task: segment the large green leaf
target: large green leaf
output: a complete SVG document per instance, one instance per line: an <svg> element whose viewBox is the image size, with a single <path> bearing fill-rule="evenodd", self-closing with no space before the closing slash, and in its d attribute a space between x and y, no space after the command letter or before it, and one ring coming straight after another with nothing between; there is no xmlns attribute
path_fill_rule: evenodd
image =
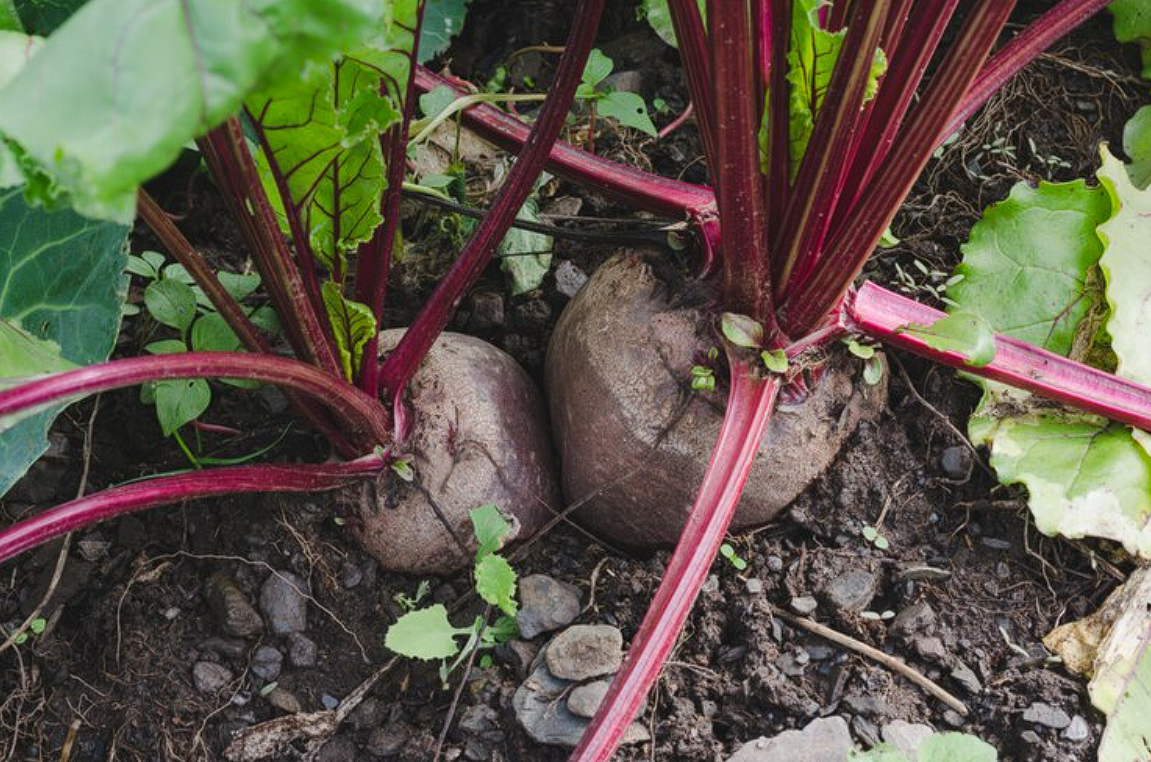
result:
<svg viewBox="0 0 1151 762"><path fill-rule="evenodd" d="M344 297L337 283L327 281L322 288L322 297L333 333L345 376L350 381L354 379L360 365L364 347L375 334L377 329L375 319L369 307Z"/></svg>
<svg viewBox="0 0 1151 762"><path fill-rule="evenodd" d="M21 71L33 54L41 48L43 43L42 39L14 31L4 31L0 24L0 89ZM23 174L11 150L0 138L0 190L23 183Z"/></svg>
<svg viewBox="0 0 1151 762"><path fill-rule="evenodd" d="M1128 121L1124 128L1123 142L1124 150L1132 162L1128 166L1128 172L1133 183L1140 189L1147 189L1151 182L1151 106L1144 106Z"/></svg>
<svg viewBox="0 0 1151 762"><path fill-rule="evenodd" d="M0 192L0 318L19 326L37 340L50 341L59 347L60 356L71 363L85 365L105 360L112 350L120 323L120 311L127 292L127 278L123 273L127 259L125 245L128 229L124 226L87 220L69 211L50 212L27 205L18 188ZM27 419L0 434L0 492L1 496L47 447L46 433L57 411L49 411ZM6 366L1 375L14 374Z"/></svg>
<svg viewBox="0 0 1151 762"><path fill-rule="evenodd" d="M470 629L459 629L452 626L447 616L447 609L440 603L426 608L406 613L394 624L390 626L385 636L385 646L390 650L405 657L428 660L449 658L459 652L460 648L454 638L469 633Z"/></svg>
<svg viewBox="0 0 1151 762"><path fill-rule="evenodd" d="M8 320L0 319L0 368L3 374L0 378L0 389L8 388L41 376L73 369L76 365L65 360L61 355L59 346L51 341L37 338Z"/></svg>
<svg viewBox="0 0 1151 762"><path fill-rule="evenodd" d="M31 34L42 35L46 36L52 32L89 0L14 0L13 3L26 31Z"/></svg>
<svg viewBox="0 0 1151 762"><path fill-rule="evenodd" d="M416 10L415 0L396 0L377 27L383 31L333 63L311 65L291 80L283 80L253 94L246 104L264 133L275 164L286 180L292 206L298 209L315 255L326 265L335 269L349 249L368 239L382 219L379 210L381 196L386 186L384 160L379 143L379 134L399 118L409 69ZM257 161L272 198L279 198L269 157L262 152ZM281 207L281 222L288 227Z"/></svg>
<svg viewBox="0 0 1151 762"><path fill-rule="evenodd" d="M15 32L25 32L24 28L12 0L0 0L0 31Z"/></svg>
<svg viewBox="0 0 1151 762"><path fill-rule="evenodd" d="M1059 184L1042 183L1035 189L1022 182L1014 187L1009 198L987 209L962 248L963 260L955 272L964 278L948 289L947 295L965 310L979 314L998 331L1066 356L1071 350L1077 325L1092 307L1092 298L1087 286L1087 273L1103 252L1095 228L1109 217L1110 203L1104 190L1089 187L1082 181Z"/></svg>
<svg viewBox="0 0 1151 762"><path fill-rule="evenodd" d="M426 0L419 44L418 59L420 63L424 63L447 50L452 38L462 30L467 12L468 0Z"/></svg>
<svg viewBox="0 0 1151 762"><path fill-rule="evenodd" d="M667 0L643 0L639 12L641 16L645 18L654 31L664 42L673 47L677 47L677 42ZM706 19L706 0L698 0L700 15Z"/></svg>
<svg viewBox="0 0 1151 762"><path fill-rule="evenodd" d="M307 60L327 60L332 53L351 45L380 17L381 0L90 0L53 33L42 50L0 92L0 131L20 157L31 197L40 200L63 199L87 216L130 222L134 212L134 195L137 185L167 167L187 142L232 114L248 92L270 80L296 79Z"/></svg>
<svg viewBox="0 0 1151 762"><path fill-rule="evenodd" d="M853 751L849 759L853 762L996 762L998 755L996 749L975 736L954 732L935 733L924 740L917 750L914 761L896 747L886 744L881 744L865 752Z"/></svg>
<svg viewBox="0 0 1151 762"><path fill-rule="evenodd" d="M553 242L552 237L544 233L515 228L510 228L499 246L497 255L500 259L501 268L511 281L511 291L513 295L520 295L540 287L551 266ZM536 183L536 190L527 198L516 219L531 222L540 222L538 189L551 178L545 172Z"/></svg>
<svg viewBox="0 0 1151 762"><path fill-rule="evenodd" d="M1141 46L1144 66L1143 76L1151 80L1151 5L1145 0L1116 0L1109 7L1114 17L1114 34L1120 42L1135 43Z"/></svg>

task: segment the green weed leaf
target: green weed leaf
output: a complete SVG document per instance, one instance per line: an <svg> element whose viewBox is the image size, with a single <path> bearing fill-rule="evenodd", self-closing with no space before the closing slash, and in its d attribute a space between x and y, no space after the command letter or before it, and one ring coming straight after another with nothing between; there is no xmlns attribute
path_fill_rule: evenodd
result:
<svg viewBox="0 0 1151 762"><path fill-rule="evenodd" d="M745 315L727 312L722 314L721 327L724 337L736 347L756 349L763 345L764 330L762 325L750 317Z"/></svg>
<svg viewBox="0 0 1151 762"><path fill-rule="evenodd" d="M228 325L224 318L218 313L212 312L203 315L196 320L192 327L191 338L191 346L194 351L210 351L233 352L240 351L242 347L240 340Z"/></svg>
<svg viewBox="0 0 1151 762"><path fill-rule="evenodd" d="M211 401L211 392L208 383L203 379L178 379L155 382L155 401L157 417L165 436L171 436L177 429L199 417L208 407Z"/></svg>
<svg viewBox="0 0 1151 762"><path fill-rule="evenodd" d="M461 630L452 626L448 619L447 610L442 604L436 604L427 608L407 613L400 617L396 623L390 626L385 636L385 647L397 654L410 658L425 660L446 659L460 652L455 637L471 632L470 628Z"/></svg>
<svg viewBox="0 0 1151 762"><path fill-rule="evenodd" d="M150 283L144 291L144 301L149 313L157 322L176 329L182 333L190 327L196 315L196 297L191 287L179 280L168 278Z"/></svg>
<svg viewBox="0 0 1151 762"><path fill-rule="evenodd" d="M473 527L473 533L478 545L476 560L499 550L503 545L505 538L512 532L512 526L504 517L497 506L492 502L470 510L469 514Z"/></svg>
<svg viewBox="0 0 1151 762"><path fill-rule="evenodd" d="M1116 0L1110 4L1109 9L1114 17L1114 33L1117 40L1124 43L1133 43L1140 46L1144 65L1143 77L1151 80L1151 8L1145 0Z"/></svg>
<svg viewBox="0 0 1151 762"><path fill-rule="evenodd" d="M789 362L785 352L781 349L761 351L761 358L766 368L773 373L779 374L786 373L789 367Z"/></svg>
<svg viewBox="0 0 1151 762"><path fill-rule="evenodd" d="M467 12L468 0L426 0L418 54L419 62L424 63L447 50L452 38L462 30Z"/></svg>
<svg viewBox="0 0 1151 762"><path fill-rule="evenodd" d="M518 608L515 598L517 574L506 559L493 553L482 555L475 565L474 572L477 592L484 601L498 608L511 618L516 616Z"/></svg>
<svg viewBox="0 0 1151 762"><path fill-rule="evenodd" d="M550 269L552 259L553 239L548 234L516 228L510 228L501 242L497 251L502 271L509 277L512 296L517 296L539 288ZM517 219L530 222L540 222L538 191L552 178L549 174L543 173L517 215Z"/></svg>
<svg viewBox="0 0 1151 762"><path fill-rule="evenodd" d="M640 95L626 91L615 91L604 96L596 101L597 112L602 116L614 119L623 125L640 131L655 137L658 133L649 115L646 104Z"/></svg>
<svg viewBox="0 0 1151 762"><path fill-rule="evenodd" d="M1124 151L1131 159L1131 164L1126 167L1131 180L1139 189L1146 190L1151 183L1151 106L1144 106L1136 112L1124 127L1123 142Z"/></svg>

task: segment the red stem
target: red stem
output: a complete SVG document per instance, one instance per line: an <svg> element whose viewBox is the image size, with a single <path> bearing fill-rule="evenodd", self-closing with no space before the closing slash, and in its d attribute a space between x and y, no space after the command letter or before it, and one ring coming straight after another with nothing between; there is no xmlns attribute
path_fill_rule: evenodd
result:
<svg viewBox="0 0 1151 762"><path fill-rule="evenodd" d="M769 240L777 239L790 196L791 182L790 137L790 84L787 79L792 17L791 1L787 0L771 0L771 59L768 94L769 126L768 167L767 180Z"/></svg>
<svg viewBox="0 0 1151 762"><path fill-rule="evenodd" d="M423 21L425 2L420 0L417 7L416 22L412 35L415 42L408 54L408 70L404 88L401 120L381 136L380 145L386 164L386 185L381 202L382 224L376 228L371 239L359 248L355 276L356 299L371 309L379 329L383 327L383 313L395 242L399 230L402 193L409 129L414 113L416 101L415 77L417 66L418 43ZM378 330L365 345L360 365L360 388L374 398L379 396Z"/></svg>
<svg viewBox="0 0 1151 762"><path fill-rule="evenodd" d="M267 355L230 352L190 352L170 355L140 357L113 361L53 375L15 387L0 391L0 422L7 416L105 391L131 386L150 381L212 377L254 380L284 386L308 395L331 410L338 418L350 436L366 450L390 440L389 420L384 408L357 388L310 365L296 360Z"/></svg>
<svg viewBox="0 0 1151 762"><path fill-rule="evenodd" d="M923 339L903 330L909 324L931 324L945 317L944 313L867 282L862 285L854 297L846 300L843 310L848 326L892 345L971 374L1014 386L1095 414L1151 431L1151 389L1074 361L1004 335L996 335L997 353L991 364L980 367L966 365L962 355L933 349Z"/></svg>
<svg viewBox="0 0 1151 762"><path fill-rule="evenodd" d="M761 115L757 111L759 100L754 91L754 57L751 9L747 0L708 0L708 14L713 55L711 66L715 91L725 95L716 102L717 149L717 197L721 222L720 232L723 257L723 296L725 309L749 315L774 327L771 285L771 265L767 240L766 203L759 165L759 152L756 134Z"/></svg>
<svg viewBox="0 0 1151 762"><path fill-rule="evenodd" d="M552 148L545 167L548 171L574 183L600 193L627 206L663 216L676 218L704 216L715 211L715 196L710 188L661 177L600 157L558 141ZM532 128L505 112L488 104L476 104L463 112L463 122L477 135L513 153L521 153ZM421 66L417 73L416 86L423 93L440 86L447 86L461 96L467 94L450 80L436 74Z"/></svg>
<svg viewBox="0 0 1151 762"><path fill-rule="evenodd" d="M384 464L378 456L370 455L351 462L319 465L263 465L212 469L134 482L57 506L0 531L0 564L22 552L60 536L128 513L192 499L248 492L315 492L334 489L356 480L377 474Z"/></svg>
<svg viewBox="0 0 1151 762"><path fill-rule="evenodd" d="M548 158L569 112L592 45L605 0L580 0L575 12L575 19L547 99L521 151L487 214L478 226L455 262L380 370L382 383L389 395L398 396L468 290L482 273L531 191Z"/></svg>
<svg viewBox="0 0 1151 762"><path fill-rule="evenodd" d="M778 238L773 243L775 285L777 296L785 290L793 272L798 269L801 274L812 267L821 250L830 225L833 212L849 169L856 130L864 116L863 105L876 51L891 4L890 0L876 0L858 5L835 67L806 152L802 160Z"/></svg>
<svg viewBox="0 0 1151 762"><path fill-rule="evenodd" d="M137 212L170 253L188 272L247 349L255 353L271 355L272 349L241 307L224 288L211 267L183 235L167 215L142 188L138 194ZM352 457L358 453L359 448L354 447L340 431L332 425L323 411L308 399L290 391L286 395L300 414L320 431L342 457Z"/></svg>
<svg viewBox="0 0 1151 762"><path fill-rule="evenodd" d="M717 137L715 121L715 93L712 89L708 45L708 34L701 16L697 0L668 0L668 6L683 66L684 75L687 82L691 101L694 105L697 122L706 160L714 182L717 152Z"/></svg>
<svg viewBox="0 0 1151 762"><path fill-rule="evenodd" d="M631 645L625 661L569 762L608 762L627 727L657 678L692 608L734 514L772 411L778 390L777 378L756 379L753 370L734 361L731 365L731 387L722 429L696 500L654 598Z"/></svg>
<svg viewBox="0 0 1151 762"><path fill-rule="evenodd" d="M799 335L819 324L835 308L873 250L935 149L939 135L972 83L1011 13L1016 0L996 0L973 5L964 25L906 129L901 133L870 188L847 224L835 231L824 255L808 278L798 278L780 305L780 318L783 330L790 335Z"/></svg>

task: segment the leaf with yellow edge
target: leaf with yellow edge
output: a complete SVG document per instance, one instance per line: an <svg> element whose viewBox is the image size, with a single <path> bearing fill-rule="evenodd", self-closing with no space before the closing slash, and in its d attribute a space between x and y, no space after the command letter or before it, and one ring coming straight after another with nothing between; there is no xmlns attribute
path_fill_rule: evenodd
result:
<svg viewBox="0 0 1151 762"><path fill-rule="evenodd" d="M346 298L342 293L338 284L328 281L322 286L322 297L333 332L336 345L344 373L348 380L352 380L359 371L363 349L366 344L376 333L376 322L373 314L367 306Z"/></svg>

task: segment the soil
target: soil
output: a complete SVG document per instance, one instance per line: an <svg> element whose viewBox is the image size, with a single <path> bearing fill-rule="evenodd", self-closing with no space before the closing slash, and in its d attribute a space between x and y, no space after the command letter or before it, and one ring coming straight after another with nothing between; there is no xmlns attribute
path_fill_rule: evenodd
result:
<svg viewBox="0 0 1151 762"><path fill-rule="evenodd" d="M960 435L978 394L952 372L895 352L889 407L880 422L863 425L827 474L804 493L782 519L730 541L749 566L743 573L719 559L643 718L655 741L621 750L617 760L722 760L744 742L836 713L849 719L857 745L870 746L880 725L897 718L977 734L998 748L1002 760L1093 760L1102 726L1080 679L1047 662L1039 639L1056 625L1093 611L1122 576L1109 546L1052 540L1036 533L1020 493L997 486L981 453L970 456ZM0 747L5 759L101 760L218 759L232 731L278 716L287 692L308 712L345 696L389 659L381 636L420 580L381 572L356 547L321 495L311 498L249 497L204 501L128 517L75 537L61 582L45 608L45 631L0 657ZM876 256L866 274L927 301L958 260L960 246L983 207L1006 196L1013 182L1090 177L1100 139L1120 146L1122 126L1146 95L1132 51L1119 49L1102 17L1086 25L1012 81L929 167L893 226L900 243ZM977 687L890 633L892 625L820 604L819 621L907 660L960 697L972 712L965 720L886 668L789 626L770 611L801 595L822 596L825 585L848 571L869 571L879 583L869 610L898 612L925 603L935 612L934 636L977 677ZM615 624L631 638L660 579L669 553L624 555L563 524L512 555L520 574L544 573L579 586L588 605L578 621ZM400 662L374 687L319 758L430 760L452 699L431 665ZM230 575L252 602L271 571L294 572L309 583L307 636L319 647L314 667L284 666L273 692L251 672L256 648L286 642L273 634L228 640L204 598L205 583L216 571ZM500 648L492 665L471 670L444 747L443 759L563 760L568 750L534 743L517 724L510 699L524 677L512 651ZM467 27L448 55L456 73L482 82L514 49L563 39L571 9L551 0L474 0ZM88 490L187 465L133 391L104 394L92 430ZM502 346L538 380L550 330L566 301L550 278L542 290L512 299L495 267L475 290L501 300L503 321L480 321L472 298L453 325ZM278 393L233 391L219 394L206 419L241 429L241 437L202 434L204 450L230 457L252 452L282 436L276 457L317 461L324 449L286 413ZM666 124L686 105L676 57L620 2L605 19L599 44L621 71L638 71L645 97L669 104L656 123ZM85 453L83 439L93 404L76 405L56 424L52 450L2 502L0 521L7 523L76 494ZM242 246L207 178L187 166L175 168L153 188L195 244L236 268ZM693 125L659 141L601 128L596 150L694 181L706 180ZM59 552L57 543L9 563L0 580L0 624L21 621L43 597ZM1038 700L1088 720L1088 739L1079 742L1021 720L1022 711ZM466 576L432 582L427 599L446 603L462 623L478 611ZM428 290L434 273L398 274L390 322L402 325ZM564 183L553 183L544 205L578 197L584 217L640 218ZM615 247L557 240L556 256L590 272ZM217 697L196 690L191 666L198 661L220 662L234 677ZM137 353L153 330L144 320L130 320L120 340L122 354ZM534 53L511 74L545 80L551 61ZM861 537L863 526L877 526L891 546L883 552ZM1022 22L1050 4L1022 2L1016 20ZM156 245L142 228L133 239L137 249ZM411 209L410 225L427 211Z"/></svg>

